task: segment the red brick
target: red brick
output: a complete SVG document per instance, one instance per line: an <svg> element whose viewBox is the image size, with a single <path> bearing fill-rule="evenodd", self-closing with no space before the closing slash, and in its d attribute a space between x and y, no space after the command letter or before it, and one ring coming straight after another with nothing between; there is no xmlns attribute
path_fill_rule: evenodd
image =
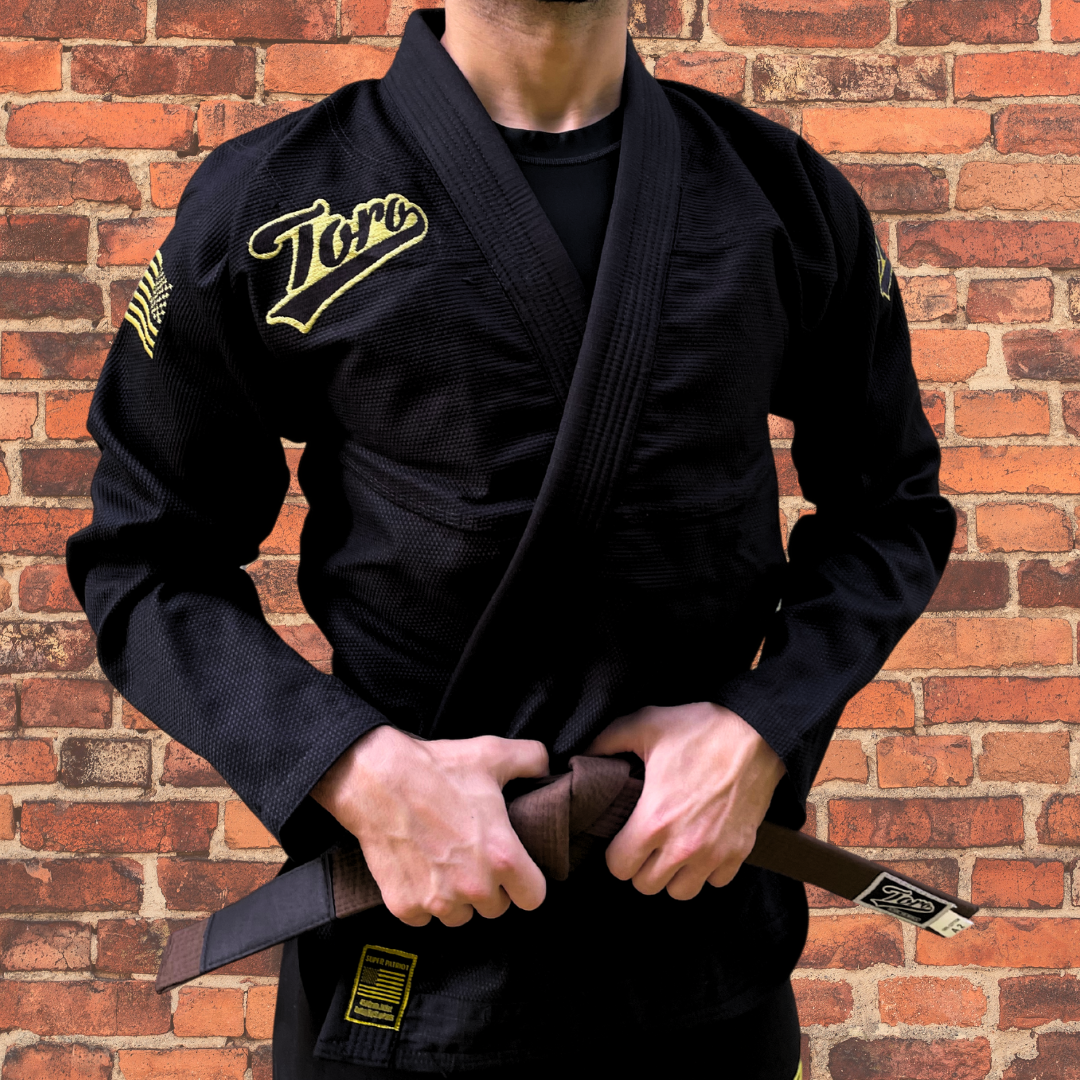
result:
<svg viewBox="0 0 1080 1080"><path fill-rule="evenodd" d="M1080 448L1064 446L1011 446L969 447L943 447L942 456L941 481L943 491L951 494L976 493L1055 494L1080 493Z"/></svg>
<svg viewBox="0 0 1080 1080"><path fill-rule="evenodd" d="M1015 435L1049 435L1050 426L1048 397L1045 393L1022 390L1007 391L957 391L954 397L956 433L969 438L985 438Z"/></svg>
<svg viewBox="0 0 1080 1080"><path fill-rule="evenodd" d="M61 48L58 43L22 41L0 42L0 92L29 93L62 89L61 68Z"/></svg>
<svg viewBox="0 0 1080 1080"><path fill-rule="evenodd" d="M902 966L904 959L903 934L899 921L884 915L873 913L860 913L848 915L816 916L810 919L807 942L797 965L801 968L838 968L850 970L860 970L882 963Z"/></svg>
<svg viewBox="0 0 1080 1080"><path fill-rule="evenodd" d="M283 504L273 530L260 546L260 553L274 555L299 555L300 536L307 513L307 507L290 504Z"/></svg>
<svg viewBox="0 0 1080 1080"><path fill-rule="evenodd" d="M943 678L935 677L924 680L924 709L930 723L1038 723L1059 721L1080 723L1080 680L1070 676L1039 679L1016 677Z"/></svg>
<svg viewBox="0 0 1080 1080"><path fill-rule="evenodd" d="M224 834L226 845L232 849L273 848L278 846L277 841L252 812L242 801L234 799L225 802L224 825Z"/></svg>
<svg viewBox="0 0 1080 1080"><path fill-rule="evenodd" d="M966 380L986 366L989 344L989 334L979 331L937 329L924 329L911 331L912 358L917 377L921 380L945 382L953 382Z"/></svg>
<svg viewBox="0 0 1080 1080"><path fill-rule="evenodd" d="M889 728L914 728L914 702L910 684L905 682L875 681L870 683L847 703L837 727L843 729Z"/></svg>
<svg viewBox="0 0 1080 1080"><path fill-rule="evenodd" d="M166 745L161 783L184 788L206 786L226 786L220 775L209 763L173 739Z"/></svg>
<svg viewBox="0 0 1080 1080"><path fill-rule="evenodd" d="M1003 337L1003 348L1007 368L1011 377L1019 379L1031 379L1072 380L1080 378L1080 330L1021 330L1007 333Z"/></svg>
<svg viewBox="0 0 1080 1080"><path fill-rule="evenodd" d="M1071 96L1080 92L1080 56L1070 56L1044 51L1018 50L1000 53L960 55L956 57L954 68L954 86L956 99L989 99L997 97L1036 96Z"/></svg>
<svg viewBox="0 0 1080 1080"><path fill-rule="evenodd" d="M1080 845L1080 795L1057 794L1049 797L1044 804L1036 823L1037 835L1040 843L1051 845L1074 846Z"/></svg>
<svg viewBox="0 0 1080 1080"><path fill-rule="evenodd" d="M1037 1037L1037 1055L1033 1058L1024 1058L1017 1055L1002 1075L1002 1080L1080 1080L1080 1033L1040 1033Z"/></svg>
<svg viewBox="0 0 1080 1080"><path fill-rule="evenodd" d="M1039 0L920 0L897 10L897 43L903 45L943 45L955 41L977 44L991 44L1033 42L1038 39Z"/></svg>
<svg viewBox="0 0 1080 1080"><path fill-rule="evenodd" d="M97 266L128 265L143 265L149 263L171 230L175 219L171 217L152 217L102 221L98 226L99 251Z"/></svg>
<svg viewBox="0 0 1080 1080"><path fill-rule="evenodd" d="M1031 278L1033 279L975 280L970 283L967 306L969 322L1009 323L1046 321L1052 317L1053 299L1053 284L1049 278Z"/></svg>
<svg viewBox="0 0 1080 1080"><path fill-rule="evenodd" d="M829 801L829 840L842 846L940 848L998 846L1022 843L1024 834L1022 800L1015 796L1002 797L877 799L834 799Z"/></svg>
<svg viewBox="0 0 1080 1080"><path fill-rule="evenodd" d="M154 206L162 208L176 208L184 189L201 162L200 160L185 160L176 162L159 162L151 163L149 168L151 199Z"/></svg>
<svg viewBox="0 0 1080 1080"><path fill-rule="evenodd" d="M780 495L802 497L802 492L798 482L798 478L790 450L775 448L774 453L774 459Z"/></svg>
<svg viewBox="0 0 1080 1080"><path fill-rule="evenodd" d="M1049 666L1072 663L1072 630L1064 620L1016 618L950 618L920 619L905 635L884 665L884 669L998 667L1041 665Z"/></svg>
<svg viewBox="0 0 1080 1080"><path fill-rule="evenodd" d="M249 989L247 996L245 1023L248 1036L257 1039L269 1039L272 1035L277 992L277 986L258 986Z"/></svg>
<svg viewBox="0 0 1080 1080"><path fill-rule="evenodd" d="M751 70L755 100L764 102L801 101L873 101L944 100L948 89L945 57L915 56L812 56L797 54L758 55Z"/></svg>
<svg viewBox="0 0 1080 1080"><path fill-rule="evenodd" d="M939 786L967 786L973 777L972 751L970 737L961 736L914 736L885 738L877 744L878 787L885 788Z"/></svg>
<svg viewBox="0 0 1080 1080"><path fill-rule="evenodd" d="M11 506L0 508L0 549L10 554L64 556L67 537L90 523L90 511L79 509Z"/></svg>
<svg viewBox="0 0 1080 1080"><path fill-rule="evenodd" d="M971 901L983 907L1032 909L1053 909L1062 907L1064 898L1064 865L1059 861L1020 859L1014 860L977 858L975 862L972 875Z"/></svg>
<svg viewBox="0 0 1080 1080"><path fill-rule="evenodd" d="M157 37L264 40L329 40L335 37L335 3L331 0L277 0L271 5L255 0L158 0Z"/></svg>
<svg viewBox="0 0 1080 1080"><path fill-rule="evenodd" d="M37 784L53 783L56 779L57 763L51 739L2 739L0 743L0 785Z"/></svg>
<svg viewBox="0 0 1080 1080"><path fill-rule="evenodd" d="M954 316L957 312L956 279L953 275L934 276L901 277L899 281L905 309L908 319L913 322L930 321L945 317ZM845 170L853 167L844 165Z"/></svg>
<svg viewBox="0 0 1080 1080"><path fill-rule="evenodd" d="M308 94L323 94L332 93L346 84L361 80L380 79L386 74L394 57L394 50L358 43L327 45L292 44L274 45L267 50L265 74L266 90Z"/></svg>
<svg viewBox="0 0 1080 1080"><path fill-rule="evenodd" d="M956 209L973 209L988 207L1010 210L1036 210L1071 211L1080 208L1080 165L1036 162L970 162L962 166L956 193Z"/></svg>
<svg viewBox="0 0 1080 1080"><path fill-rule="evenodd" d="M869 209L875 213L903 213L944 211L948 209L949 186L942 170L933 170L919 165L872 165L845 163L838 167L852 184ZM932 281L935 279L917 279L921 281Z"/></svg>
<svg viewBox="0 0 1080 1080"><path fill-rule="evenodd" d="M1001 979L999 983L1000 1005L999 1028L1004 1029L1031 1029L1056 1020L1067 1022L1080 1021L1080 981L1073 976L1055 975L1035 975Z"/></svg>
<svg viewBox="0 0 1080 1080"><path fill-rule="evenodd" d="M21 833L23 845L32 850L87 852L202 852L208 849L211 836L217 825L217 804L206 802L150 803L28 802L22 806Z"/></svg>
<svg viewBox="0 0 1080 1080"><path fill-rule="evenodd" d="M72 448L54 449L27 448L22 451L23 479L23 493L32 496L89 496L92 478L97 466L100 454L96 447L76 449Z"/></svg>
<svg viewBox="0 0 1080 1080"><path fill-rule="evenodd" d="M795 994L800 1021L803 1026L813 1025L828 1026L842 1023L851 1017L853 1009L852 987L847 982L819 979L793 979L792 984Z"/></svg>
<svg viewBox="0 0 1080 1080"><path fill-rule="evenodd" d="M1064 511L1052 505L1037 503L995 503L976 507L976 527L979 550L991 552L1036 551L1069 551L1073 545L1068 518Z"/></svg>
<svg viewBox="0 0 1080 1080"><path fill-rule="evenodd" d="M11 731L17 727L17 714L18 710L14 683L11 677L0 679L0 731Z"/></svg>
<svg viewBox="0 0 1080 1080"><path fill-rule="evenodd" d="M965 153L981 146L990 137L990 119L988 114L978 110L962 108L901 108L894 106L819 109L810 107L803 111L803 137L818 151L825 154L837 152L860 153L930 154Z"/></svg>
<svg viewBox="0 0 1080 1080"><path fill-rule="evenodd" d="M94 661L96 655L94 635L86 622L63 623L7 622L0 625L0 674L53 671L81 671Z"/></svg>
<svg viewBox="0 0 1080 1080"><path fill-rule="evenodd" d="M72 263L86 263L89 230L89 218L71 215L33 214L0 217L0 260Z"/></svg>
<svg viewBox="0 0 1080 1080"><path fill-rule="evenodd" d="M921 402L924 413L933 431L939 438L944 435L945 419L945 397L942 392L922 389L920 393Z"/></svg>
<svg viewBox="0 0 1080 1080"><path fill-rule="evenodd" d="M833 1080L876 1080L880 1078L902 1078L906 1080L984 1080L991 1068L991 1045L985 1037L928 1041L887 1037L870 1040L850 1038L833 1046L829 1052L829 1074Z"/></svg>
<svg viewBox="0 0 1080 1080"><path fill-rule="evenodd" d="M1067 968L1074 966L1080 951L1080 920L1054 917L1043 918L1002 916L977 917L973 927L950 939L945 939L926 931L918 933L916 941L916 962L934 966L966 965L991 968Z"/></svg>
<svg viewBox="0 0 1080 1080"><path fill-rule="evenodd" d="M108 728L111 723L111 692L108 684L98 681L74 679L27 679L22 682L20 690L20 719L24 727L49 727Z"/></svg>
<svg viewBox="0 0 1080 1080"><path fill-rule="evenodd" d="M192 109L179 104L90 102L37 102L13 108L6 132L9 145L31 147L105 147L114 148L184 150L190 146L194 114Z"/></svg>
<svg viewBox="0 0 1080 1080"><path fill-rule="evenodd" d="M38 397L36 393L2 393L0 397L0 439L27 439L33 437L32 426L37 417L38 407Z"/></svg>
<svg viewBox="0 0 1080 1080"><path fill-rule="evenodd" d="M51 613L75 612L82 609L72 591L65 566L59 565L35 565L24 567L19 580L19 606L22 611L30 613L46 612Z"/></svg>
<svg viewBox="0 0 1080 1080"><path fill-rule="evenodd" d="M177 1007L173 1019L173 1030L178 1037L239 1036L244 1035L244 1018L243 989L182 987L179 991Z"/></svg>
<svg viewBox="0 0 1080 1080"><path fill-rule="evenodd" d="M280 867L274 863L238 861L207 861L199 859L158 859L158 879L168 910L187 911L216 911L227 904L239 899L273 878Z"/></svg>
<svg viewBox="0 0 1080 1080"><path fill-rule="evenodd" d="M1022 606L1036 608L1063 607L1076 607L1080 598L1080 563L1074 562L1055 567L1044 559L1021 562L1018 571L1019 598Z"/></svg>
<svg viewBox="0 0 1080 1080"><path fill-rule="evenodd" d="M844 739L834 739L829 745L821 766L813 782L813 787L834 780L852 781L865 784L868 779L868 764L860 743L856 740Z"/></svg>
<svg viewBox="0 0 1080 1080"><path fill-rule="evenodd" d="M111 919L99 921L97 930L98 952L94 970L116 975L156 974L171 932L191 924L193 920L176 920ZM252 975L259 977L277 977L280 967L281 946L277 946L219 969L218 974Z"/></svg>
<svg viewBox="0 0 1080 1080"><path fill-rule="evenodd" d="M297 564L294 560L276 560L260 560L247 566L247 571L252 578L258 590L263 609L268 612L279 613L303 613L305 609L298 592L296 580Z"/></svg>
<svg viewBox="0 0 1080 1080"><path fill-rule="evenodd" d="M1006 107L995 115L993 126L995 147L1000 153L1073 154L1080 152L1080 105L1066 104L1014 104Z"/></svg>
<svg viewBox="0 0 1080 1080"><path fill-rule="evenodd" d="M0 840L13 840L15 836L14 806L12 796L7 793L0 793Z"/></svg>
<svg viewBox="0 0 1080 1080"><path fill-rule="evenodd" d="M71 85L76 92L88 94L113 94L123 96L233 94L250 98L255 92L255 50L250 47L227 46L141 47L136 49L107 45L83 45L72 48Z"/></svg>
<svg viewBox="0 0 1080 1080"><path fill-rule="evenodd" d="M0 971L75 971L90 969L91 928L87 924L71 922L31 922L4 918L0 923Z"/></svg>
<svg viewBox="0 0 1080 1080"><path fill-rule="evenodd" d="M1080 392L1072 391L1067 391L1062 394L1063 414L1063 419L1067 430L1074 435L1080 434Z"/></svg>
<svg viewBox="0 0 1080 1080"><path fill-rule="evenodd" d="M169 1030L169 998L156 994L150 982L25 982L1 981L0 986L0 1029L18 1028L40 1035L144 1035L163 1034Z"/></svg>
<svg viewBox="0 0 1080 1080"><path fill-rule="evenodd" d="M131 859L52 859L43 861L0 861L0 911L12 913L137 911L142 901L143 868Z"/></svg>
<svg viewBox="0 0 1080 1080"><path fill-rule="evenodd" d="M67 319L88 319L96 323L104 313L100 287L74 274L45 272L25 274L0 274L0 319L30 319L50 316Z"/></svg>
<svg viewBox="0 0 1080 1080"><path fill-rule="evenodd" d="M274 631L292 648L314 666L327 673L331 672L332 650L327 640L318 627L313 624L304 624L296 626L273 626Z"/></svg>
<svg viewBox="0 0 1080 1080"><path fill-rule="evenodd" d="M1004 608L1009 598L1008 565L1000 562L963 560L949 562L930 602L927 607L927 611L963 611L996 610Z"/></svg>
<svg viewBox="0 0 1080 1080"><path fill-rule="evenodd" d="M248 1064L248 1051L240 1048L208 1049L185 1049L164 1050L122 1049L118 1051L118 1061L125 1080L244 1080Z"/></svg>
<svg viewBox="0 0 1080 1080"><path fill-rule="evenodd" d="M1066 221L976 221L950 220L914 223L902 222L897 225L899 263L908 266L926 265L948 267L1042 267L1070 269L1080 266L1080 224Z"/></svg>
<svg viewBox="0 0 1080 1080"><path fill-rule="evenodd" d="M940 1025L944 1024L961 1027L981 1027L987 1010L986 997L982 989L964 978L938 978L925 976L882 979L878 984L878 999L881 1021L886 1024Z"/></svg>
<svg viewBox="0 0 1080 1080"><path fill-rule="evenodd" d="M145 35L147 13L145 0L96 0L92 5L80 0L51 0L47 4L36 0L6 0L0 8L0 35L16 37L59 38L91 38L133 41L142 41Z"/></svg>
<svg viewBox="0 0 1080 1080"><path fill-rule="evenodd" d="M772 106L754 108L752 111L778 124L798 133L801 125L797 115L788 110L777 107Z"/></svg>
<svg viewBox="0 0 1080 1080"><path fill-rule="evenodd" d="M656 78L672 80L695 86L740 101L744 90L746 59L738 54L704 51L691 53L672 52L657 59L654 74Z"/></svg>
<svg viewBox="0 0 1080 1080"><path fill-rule="evenodd" d="M113 1075L112 1057L110 1049L84 1045L77 1043L60 1043L52 1044L41 1042L28 1046L12 1046L6 1053L3 1066L4 1080L90 1080L109 1080Z"/></svg>
<svg viewBox="0 0 1080 1080"><path fill-rule="evenodd" d="M285 116L308 107L310 103L299 101L283 101L261 106L246 102L217 101L203 103L199 109L198 127L200 148L208 149Z"/></svg>
<svg viewBox="0 0 1080 1080"><path fill-rule="evenodd" d="M54 439L85 439L90 437L86 427L86 423L93 392L88 390L51 392L46 394L45 421L45 428L47 436Z"/></svg>
<svg viewBox="0 0 1080 1080"><path fill-rule="evenodd" d="M72 194L75 199L109 203L123 203L135 209L141 208L141 196L131 177L128 167L124 161L86 161L76 165L72 185Z"/></svg>
<svg viewBox="0 0 1080 1080"><path fill-rule="evenodd" d="M631 7L629 28L634 37L663 37L670 38L679 37L683 27L683 14L681 0L640 0ZM697 37L700 37L701 25L699 14L696 18L697 24Z"/></svg>
<svg viewBox="0 0 1080 1080"><path fill-rule="evenodd" d="M772 44L803 47L868 47L882 41L889 33L889 8L886 0L708 0L709 25L729 45Z"/></svg>
<svg viewBox="0 0 1080 1080"><path fill-rule="evenodd" d="M140 712L129 702L122 699L122 722L125 728L141 731L153 731L160 730L150 719Z"/></svg>
<svg viewBox="0 0 1080 1080"><path fill-rule="evenodd" d="M135 290L141 277L114 279L110 284L110 325L117 327L121 326Z"/></svg>
<svg viewBox="0 0 1080 1080"><path fill-rule="evenodd" d="M1070 42L1080 40L1080 11L1075 0L1052 0L1051 4L1052 40L1056 42Z"/></svg>
<svg viewBox="0 0 1080 1080"><path fill-rule="evenodd" d="M411 12L416 9L442 7L440 0L341 0L342 34L352 36L371 36L400 35ZM670 0L645 0L645 4L635 6L640 10L639 22L644 21L658 30L663 30L674 22L664 9L670 8ZM667 36L667 33L658 33L651 36ZM681 14L678 18L681 29ZM668 15L658 19L657 15Z"/></svg>
<svg viewBox="0 0 1080 1080"><path fill-rule="evenodd" d="M979 758L980 779L1062 784L1068 781L1070 774L1070 736L1065 730L1048 733L1026 734L997 732L984 734L983 739L983 752Z"/></svg>
<svg viewBox="0 0 1080 1080"><path fill-rule="evenodd" d="M7 379L25 378L36 379L56 378L74 380L93 380L99 376L111 342L111 335L102 333L34 333L4 332L0 337L0 377ZM96 296L98 292L96 286L90 286Z"/></svg>

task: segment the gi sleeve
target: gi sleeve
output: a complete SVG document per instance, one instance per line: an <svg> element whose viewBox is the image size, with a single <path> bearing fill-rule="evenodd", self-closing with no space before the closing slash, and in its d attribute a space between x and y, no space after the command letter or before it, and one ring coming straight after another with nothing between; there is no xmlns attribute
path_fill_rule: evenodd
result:
<svg viewBox="0 0 1080 1080"><path fill-rule="evenodd" d="M314 668L282 641L263 616L255 587L243 567L258 557L260 543L270 533L286 493L289 479L280 437L304 438L297 375L279 370L257 335L242 279L229 276L228 197L200 194L195 183L181 204L176 225L142 281L110 352L90 410L89 428L102 452L92 486L93 522L67 542L68 575L98 637L100 666L123 696L183 744L210 761L275 836L331 763L359 736L387 719L339 680Z"/></svg>
<svg viewBox="0 0 1080 1080"><path fill-rule="evenodd" d="M804 165L835 246L835 283L822 316L794 336L773 395L772 411L794 420L793 459L804 494L817 508L793 527L780 606L769 622L759 666L728 681L719 701L753 725L784 761L799 800L804 802L845 703L877 673L895 646L928 604L947 560L955 528L955 512L938 491L939 447L921 407L902 302L888 261L878 245L869 212L838 172L802 144Z"/></svg>

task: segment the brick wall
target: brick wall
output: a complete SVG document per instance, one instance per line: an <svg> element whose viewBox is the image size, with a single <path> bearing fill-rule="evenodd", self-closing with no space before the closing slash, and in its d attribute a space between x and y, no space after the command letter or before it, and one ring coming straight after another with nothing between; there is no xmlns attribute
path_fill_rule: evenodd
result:
<svg viewBox="0 0 1080 1080"><path fill-rule="evenodd" d="M812 931L796 982L815 1079L1042 1080L1080 1076L1080 937L1079 810L1070 729L1080 718L1075 645L1080 565L1076 559L1080 464L1080 194L1080 1L1060 0L648 0L633 3L632 30L651 70L735 97L796 129L840 166L869 203L903 286L926 410L945 446L943 480L962 518L953 561L928 613L903 641L879 677L848 709L816 784L810 825L819 835L905 867L985 906L976 928L947 943L812 889ZM210 147L354 80L383 74L413 0L3 0L0 9L0 545L0 1078L210 1077L267 1080L276 956L264 954L160 999L149 985L167 930L215 909L273 876L281 852L215 772L119 699L104 680L61 563L65 536L86 522L96 452L83 426L91 390L137 277L169 228L183 184ZM325 668L328 648L299 605L293 576L303 504L295 485L261 559L251 568L270 620L298 651ZM790 465L788 428L777 420L775 443L787 523L806 510Z"/></svg>

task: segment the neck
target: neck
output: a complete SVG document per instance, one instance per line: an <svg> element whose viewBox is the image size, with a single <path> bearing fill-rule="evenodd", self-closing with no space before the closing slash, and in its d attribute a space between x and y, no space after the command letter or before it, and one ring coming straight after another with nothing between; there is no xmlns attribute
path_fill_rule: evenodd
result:
<svg viewBox="0 0 1080 1080"><path fill-rule="evenodd" d="M446 0L446 24L442 42L493 120L503 126L553 132L572 130L595 123L619 106L625 64L628 0L587 0L578 3L543 0Z"/></svg>

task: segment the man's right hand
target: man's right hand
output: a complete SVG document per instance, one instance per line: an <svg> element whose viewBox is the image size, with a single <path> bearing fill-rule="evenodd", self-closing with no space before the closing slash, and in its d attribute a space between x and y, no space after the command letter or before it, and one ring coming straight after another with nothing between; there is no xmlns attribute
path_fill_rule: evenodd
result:
<svg viewBox="0 0 1080 1080"><path fill-rule="evenodd" d="M510 779L547 775L547 750L540 742L484 736L470 739L421 741L387 725L362 735L328 770L310 794L357 838L389 911L410 926L423 926L434 916L449 927L465 924L475 911L490 919L503 914L512 903L527 911L538 907L546 893L545 877L526 852L509 821L501 789Z"/></svg>

